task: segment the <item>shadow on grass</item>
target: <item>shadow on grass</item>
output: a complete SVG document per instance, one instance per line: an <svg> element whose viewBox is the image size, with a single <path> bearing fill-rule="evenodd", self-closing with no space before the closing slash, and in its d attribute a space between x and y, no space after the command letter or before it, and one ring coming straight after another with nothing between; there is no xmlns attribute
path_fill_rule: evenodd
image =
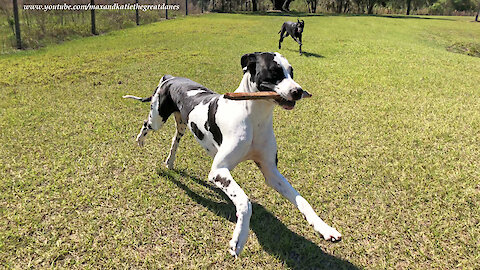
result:
<svg viewBox="0 0 480 270"><path fill-rule="evenodd" d="M275 257L278 258L291 268L298 269L360 269L347 261L325 253L323 250L314 243L290 230L280 221L262 206L256 203L252 203L253 211L250 227L255 233L262 248ZM235 213L235 209L232 203L215 202L206 196L220 197L229 202L228 197L222 192L209 184L205 181L190 175L186 171L168 170L161 169L157 171L158 175L164 177L186 192L186 194L198 203L206 207L211 211L216 214L223 217L232 222L236 222ZM193 191L202 189L205 196L199 195L200 192Z"/></svg>
<svg viewBox="0 0 480 270"><path fill-rule="evenodd" d="M302 51L302 56L309 57L321 58L325 58L324 56L316 53L306 52L308 51ZM287 49L287 50L293 52L297 52L298 54L298 50Z"/></svg>

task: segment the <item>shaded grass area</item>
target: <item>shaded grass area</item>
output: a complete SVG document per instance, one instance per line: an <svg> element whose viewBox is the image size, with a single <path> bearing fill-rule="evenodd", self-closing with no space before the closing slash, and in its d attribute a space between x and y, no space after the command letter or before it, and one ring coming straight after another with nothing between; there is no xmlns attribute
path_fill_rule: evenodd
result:
<svg viewBox="0 0 480 270"><path fill-rule="evenodd" d="M476 57L480 57L480 43L454 43L454 44L448 47L447 50L458 53L466 54L467 55Z"/></svg>
<svg viewBox="0 0 480 270"><path fill-rule="evenodd" d="M0 124L0 259L0 264L6 268L51 267L78 268L263 268L268 269L291 268L390 268L435 269L474 268L479 264L480 149L480 101L478 68L480 59L447 51L446 47L456 42L478 44L478 26L455 16L448 20L421 20L359 16L307 17L304 38L305 55L299 56L295 42L285 39L281 52L294 67L296 81L315 96L299 103L294 111L275 110L274 125L279 146L279 168L325 220L344 235L342 242L335 244L323 242L291 204L267 187L260 173L250 161L242 164L232 173L254 203L250 238L240 259L234 261L226 250L234 225L235 213L229 200L205 183L211 161L188 134L180 145L175 172L164 169L161 163L166 158L174 126L171 118L160 132L152 133L142 150L135 146L134 138L148 112L148 106L120 98L123 94L150 95L163 73L188 77L222 93L235 89L241 77L240 58L242 54L257 51L275 51L278 45L277 33L284 17L212 14L200 17L183 18L109 33L102 36L79 39L38 50L0 56Z"/></svg>

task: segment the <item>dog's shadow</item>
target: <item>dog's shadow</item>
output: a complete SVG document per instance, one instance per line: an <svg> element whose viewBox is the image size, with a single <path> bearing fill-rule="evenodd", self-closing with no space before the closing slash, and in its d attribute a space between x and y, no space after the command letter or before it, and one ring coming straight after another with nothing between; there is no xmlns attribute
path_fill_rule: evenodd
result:
<svg viewBox="0 0 480 270"><path fill-rule="evenodd" d="M312 52L302 51L302 56L309 57L321 58L325 58L325 56L315 53ZM298 50L288 49L286 50L293 52L297 52L298 54Z"/></svg>
<svg viewBox="0 0 480 270"><path fill-rule="evenodd" d="M293 232L262 206L256 203L252 203L253 211L250 227L255 233L262 248L269 253L283 262L291 268L298 269L360 269L349 262L326 253L314 243L307 239ZM186 192L188 196L214 213L227 219L232 222L236 222L235 213L235 209L232 203L217 202L209 199L198 194L192 190L200 188L209 190L212 197L221 197L224 201L230 202L227 196L222 192L205 181L197 178L181 170L169 170L159 169L158 174L167 179Z"/></svg>

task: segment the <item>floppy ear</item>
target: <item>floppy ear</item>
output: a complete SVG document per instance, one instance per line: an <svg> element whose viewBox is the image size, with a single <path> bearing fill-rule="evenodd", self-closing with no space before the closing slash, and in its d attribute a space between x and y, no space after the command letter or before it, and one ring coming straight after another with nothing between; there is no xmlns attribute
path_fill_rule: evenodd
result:
<svg viewBox="0 0 480 270"><path fill-rule="evenodd" d="M304 20L301 20L302 24L304 24Z"/></svg>
<svg viewBox="0 0 480 270"><path fill-rule="evenodd" d="M247 73L245 72L250 71L250 74L255 75L255 71L257 59L257 57L256 53L249 53L251 54L246 54L241 57L241 65L244 73Z"/></svg>

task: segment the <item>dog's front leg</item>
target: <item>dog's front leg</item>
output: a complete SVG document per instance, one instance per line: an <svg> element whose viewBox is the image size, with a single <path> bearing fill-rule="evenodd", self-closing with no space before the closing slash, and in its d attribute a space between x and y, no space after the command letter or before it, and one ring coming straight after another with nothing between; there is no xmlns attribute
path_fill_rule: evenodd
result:
<svg viewBox="0 0 480 270"><path fill-rule="evenodd" d="M231 255L237 257L241 252L248 238L250 218L252 213L252 206L247 196L237 183L235 181L231 175L229 169L221 166L215 166L215 160L211 171L209 174L209 179L227 195L234 204L236 208L237 222L230 242L229 243L229 251Z"/></svg>
<svg viewBox="0 0 480 270"><path fill-rule="evenodd" d="M315 212L309 203L300 195L298 191L294 189L285 177L279 172L274 162L257 162L257 164L264 176L267 184L273 188L294 204L305 217L308 223L314 227L314 230L321 234L325 240L328 240L333 242L341 240L341 234L335 229L326 224Z"/></svg>

